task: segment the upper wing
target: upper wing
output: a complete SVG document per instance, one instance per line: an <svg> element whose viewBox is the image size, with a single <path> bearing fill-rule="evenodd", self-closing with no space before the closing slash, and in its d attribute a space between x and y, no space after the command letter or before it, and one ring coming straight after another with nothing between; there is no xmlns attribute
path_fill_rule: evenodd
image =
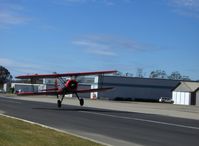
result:
<svg viewBox="0 0 199 146"><path fill-rule="evenodd" d="M101 71L91 72L87 72L71 73L55 74L40 74L26 75L16 76L16 78L22 79L26 79L41 78L56 78L60 77L75 76L83 76L92 75L105 74L109 74L118 72L115 70L109 70L111 71Z"/></svg>

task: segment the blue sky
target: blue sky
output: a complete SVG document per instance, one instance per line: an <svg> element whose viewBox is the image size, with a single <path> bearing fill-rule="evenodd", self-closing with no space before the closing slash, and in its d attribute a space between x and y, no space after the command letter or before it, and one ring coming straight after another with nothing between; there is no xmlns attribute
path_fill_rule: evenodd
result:
<svg viewBox="0 0 199 146"><path fill-rule="evenodd" d="M115 69L124 72L129 72L135 75L138 68L142 68L147 78L151 71L158 69L164 70L169 74L174 71L178 71L183 75L188 75L194 80L199 79L199 61L198 57L199 51L199 0L0 0L0 64L8 68L13 75L36 73L69 72L85 71L106 70Z"/></svg>

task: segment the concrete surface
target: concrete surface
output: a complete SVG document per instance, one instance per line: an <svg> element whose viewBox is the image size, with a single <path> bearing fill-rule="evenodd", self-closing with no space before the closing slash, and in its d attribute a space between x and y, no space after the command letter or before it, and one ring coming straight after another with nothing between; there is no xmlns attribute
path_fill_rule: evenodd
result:
<svg viewBox="0 0 199 146"><path fill-rule="evenodd" d="M188 119L171 117L154 114L146 114L134 112L130 112L102 109L104 108L80 107L77 100L65 100L69 103L77 104L79 106L68 105L64 105L61 109L57 107L55 99L50 97L46 98L37 98L37 100L41 100L45 101L48 100L48 102L27 101L27 97L26 100L19 100L18 101L19 97L0 97L0 112L2 112L6 115L12 116L27 120L45 125L68 132L72 133L93 139L105 143L109 145L118 146L188 146L198 146L199 142L198 140L199 134L199 120ZM102 106L106 103L110 106L116 102L98 101L89 101L93 104ZM126 103L117 103L122 107L117 107L121 110ZM150 104L144 103L143 107L148 109ZM36 98L32 99L32 97L28 100L36 100ZM134 106L138 104L133 104L127 103Z"/></svg>
<svg viewBox="0 0 199 146"><path fill-rule="evenodd" d="M100 108L113 110L124 111L142 113L152 114L168 116L173 117L185 118L190 119L194 119L199 120L199 106L192 106L178 105L162 103L158 103L140 102L123 102L115 101L103 100L99 100L83 99L85 100L84 105L86 107ZM3 95L9 98L24 100L32 101L36 101L52 103L56 103L57 101L56 97L52 96L31 96L25 97L21 96L17 96ZM65 98L63 102L63 104L68 105L74 105L79 106L79 101L75 98Z"/></svg>

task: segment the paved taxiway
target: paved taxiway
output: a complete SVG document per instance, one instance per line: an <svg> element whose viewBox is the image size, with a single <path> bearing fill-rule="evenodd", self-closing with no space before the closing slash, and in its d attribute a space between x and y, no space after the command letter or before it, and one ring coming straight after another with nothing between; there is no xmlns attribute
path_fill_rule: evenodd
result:
<svg viewBox="0 0 199 146"><path fill-rule="evenodd" d="M109 110L86 107L73 106L69 105L65 105L60 109L56 108L56 104L50 103L39 102L19 100L8 98L0 97L0 112L4 114L21 118L46 125L77 134L110 144L111 145L119 146L121 145L125 146L130 145L136 145L157 146L161 145L164 146L168 146L172 145L179 146L199 146L199 120L188 119L178 118L148 114L129 112Z"/></svg>

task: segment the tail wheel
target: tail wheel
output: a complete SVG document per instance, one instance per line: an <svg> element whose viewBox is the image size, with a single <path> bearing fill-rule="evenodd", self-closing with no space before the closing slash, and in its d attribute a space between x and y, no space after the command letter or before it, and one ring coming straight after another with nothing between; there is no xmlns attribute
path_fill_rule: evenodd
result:
<svg viewBox="0 0 199 146"><path fill-rule="evenodd" d="M84 104L84 99L80 98L82 99L79 99L80 102L80 106L83 106Z"/></svg>
<svg viewBox="0 0 199 146"><path fill-rule="evenodd" d="M57 105L60 109L61 107L61 100L57 100Z"/></svg>

